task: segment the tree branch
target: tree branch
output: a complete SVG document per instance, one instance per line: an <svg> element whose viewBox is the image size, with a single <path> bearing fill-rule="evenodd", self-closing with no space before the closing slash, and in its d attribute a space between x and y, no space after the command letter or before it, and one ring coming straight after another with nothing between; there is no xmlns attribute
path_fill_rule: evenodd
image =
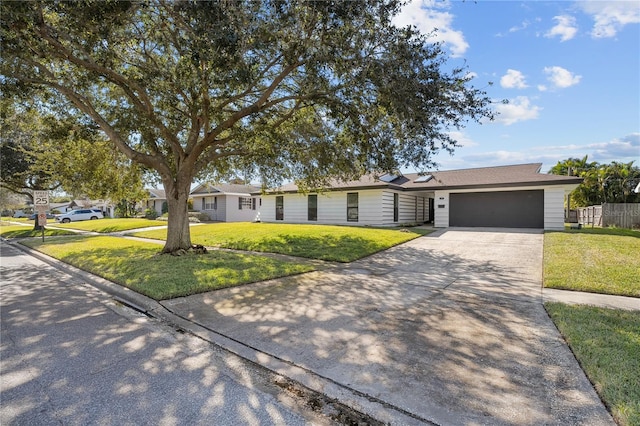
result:
<svg viewBox="0 0 640 426"><path fill-rule="evenodd" d="M148 95L145 90L141 86L108 68L101 66L91 59L82 59L75 55L63 44L51 35L51 28L46 24L42 15L42 9L40 9L40 36L53 47L52 51L54 55L66 60L73 64L102 76L122 89L133 104L138 109L158 128L165 139L169 142L173 152L178 157L183 155L183 151L179 142L171 131L158 119ZM92 57L87 54L87 58Z"/></svg>

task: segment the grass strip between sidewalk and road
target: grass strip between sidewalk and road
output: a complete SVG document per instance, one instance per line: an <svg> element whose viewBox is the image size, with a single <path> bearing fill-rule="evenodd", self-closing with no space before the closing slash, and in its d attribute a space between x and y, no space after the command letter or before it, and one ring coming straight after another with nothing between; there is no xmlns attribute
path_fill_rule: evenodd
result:
<svg viewBox="0 0 640 426"><path fill-rule="evenodd" d="M587 306L567 305L559 303L546 303L545 307L578 360L581 366L619 425L625 426L640 425L640 314L636 311L625 311Z"/></svg>
<svg viewBox="0 0 640 426"><path fill-rule="evenodd" d="M544 236L544 286L550 288L627 296L640 297L640 231L611 228L596 228L558 232L547 232Z"/></svg>
<svg viewBox="0 0 640 426"><path fill-rule="evenodd" d="M107 236L52 237L43 243L35 238L21 242L50 256L124 286L154 299L160 300L195 294L212 290L302 273L314 270L313 266L292 262L281 261L270 257L221 251L212 251L206 255L198 254L187 254L183 256L157 255L161 247L157 244Z"/></svg>
<svg viewBox="0 0 640 426"><path fill-rule="evenodd" d="M217 223L191 227L191 238L193 243L206 246L251 251L276 253L328 261L350 262L429 233L431 230L418 228L398 229L383 229L377 228L321 225L255 223ZM131 234L136 236L162 240L166 239L166 229L144 231Z"/></svg>

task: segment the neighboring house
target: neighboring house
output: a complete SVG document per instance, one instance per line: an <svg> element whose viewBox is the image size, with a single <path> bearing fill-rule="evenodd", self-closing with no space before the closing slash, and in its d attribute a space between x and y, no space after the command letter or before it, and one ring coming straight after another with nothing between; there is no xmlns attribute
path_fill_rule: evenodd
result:
<svg viewBox="0 0 640 426"><path fill-rule="evenodd" d="M156 211L159 216L163 214L162 210L163 206L166 202L166 194L164 190L158 189L147 189L148 197L140 202L142 206L142 210L151 209Z"/></svg>
<svg viewBox="0 0 640 426"><path fill-rule="evenodd" d="M91 208L100 209L103 213L105 217L114 217L115 207L113 204L108 201L102 200L76 199L69 202L50 204L51 210L57 210L63 213L73 210L78 209L84 209Z"/></svg>
<svg viewBox="0 0 640 426"><path fill-rule="evenodd" d="M116 206L111 201L105 200L99 199L101 200L95 200L91 201L92 205L91 206L92 208L96 208L101 210L105 218L107 217L114 218L115 216L115 210Z"/></svg>
<svg viewBox="0 0 640 426"><path fill-rule="evenodd" d="M337 182L321 193L299 194L297 185L289 184L268 192L262 196L263 202L260 217L262 222L307 223L380 226L394 226L417 223L430 223L439 228L452 226L469 227L540 228L551 230L564 230L564 196L580 185L581 178L540 173L541 164L528 164L433 172L422 176L417 174L372 176L368 174L357 181Z"/></svg>
<svg viewBox="0 0 640 426"><path fill-rule="evenodd" d="M261 208L261 197L259 196L260 188L252 185L202 183L195 187L191 192L191 197L193 201L193 209L205 213L214 221L232 222L259 221Z"/></svg>
<svg viewBox="0 0 640 426"><path fill-rule="evenodd" d="M88 208L92 207L91 201L86 199L74 199L67 203L65 207L63 212L67 212L76 209L84 208Z"/></svg>
<svg viewBox="0 0 640 426"><path fill-rule="evenodd" d="M71 202L64 202L62 203L50 203L50 210L53 211L55 210L61 213L67 212L69 210L68 207L70 203Z"/></svg>

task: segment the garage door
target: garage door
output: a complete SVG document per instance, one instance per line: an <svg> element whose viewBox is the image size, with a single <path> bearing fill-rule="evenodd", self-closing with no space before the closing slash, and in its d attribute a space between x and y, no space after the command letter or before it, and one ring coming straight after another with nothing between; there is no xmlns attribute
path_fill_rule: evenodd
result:
<svg viewBox="0 0 640 426"><path fill-rule="evenodd" d="M539 190L521 191L486 192L478 193L450 193L450 226L479 227L535 228L544 228L544 190Z"/></svg>

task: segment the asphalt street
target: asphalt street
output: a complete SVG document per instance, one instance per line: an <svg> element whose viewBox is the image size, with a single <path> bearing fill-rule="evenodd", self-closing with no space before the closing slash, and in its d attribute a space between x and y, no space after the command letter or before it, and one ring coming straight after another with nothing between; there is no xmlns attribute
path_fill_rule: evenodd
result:
<svg viewBox="0 0 640 426"><path fill-rule="evenodd" d="M205 424L210 425L329 424L328 417L310 409L275 383L273 376L257 367L210 344L119 304L80 279L64 273L2 241L0 245L0 312L1 316L0 375L0 425L37 425L44 424L85 425L91 424L110 425L144 424L163 425Z"/></svg>

